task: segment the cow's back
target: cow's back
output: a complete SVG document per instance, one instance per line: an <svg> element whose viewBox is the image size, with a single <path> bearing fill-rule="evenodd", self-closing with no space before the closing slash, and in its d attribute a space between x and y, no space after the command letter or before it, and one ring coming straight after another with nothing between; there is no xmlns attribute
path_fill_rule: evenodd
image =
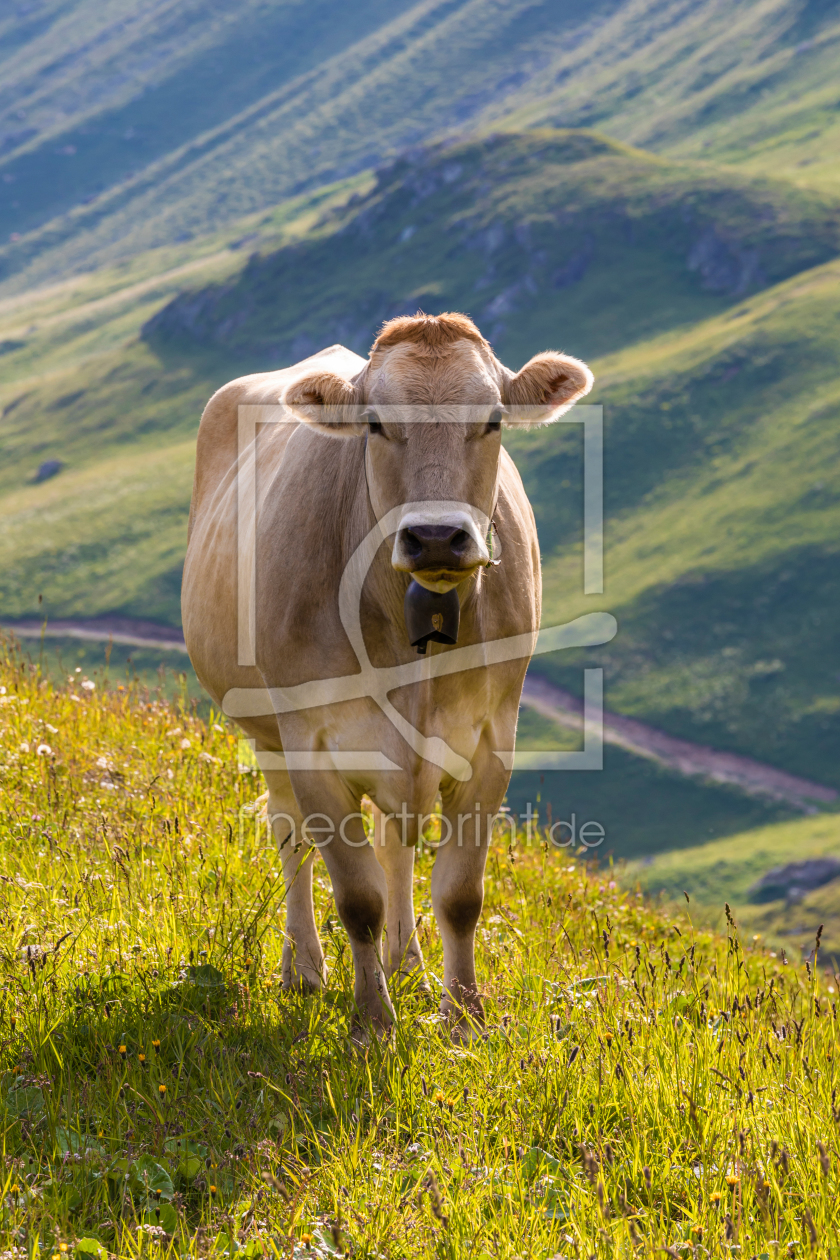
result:
<svg viewBox="0 0 840 1260"><path fill-rule="evenodd" d="M283 393L293 381L316 370L330 371L349 380L363 368L366 360L337 344L285 369L238 378L216 391L203 412L197 440L196 463L189 523L189 535L182 588L182 618L186 643L199 680L219 704L229 687L262 688L262 678L254 666L240 664L240 600L237 551L241 530L253 530L254 519L239 521L237 474L242 462L253 458L253 446L241 441L249 426L240 426L240 407L276 407ZM282 462L285 446L298 425L293 422L261 427L259 454L261 484L270 482L273 468ZM252 734L259 738L263 724L266 736L276 736L276 722L255 722Z"/></svg>

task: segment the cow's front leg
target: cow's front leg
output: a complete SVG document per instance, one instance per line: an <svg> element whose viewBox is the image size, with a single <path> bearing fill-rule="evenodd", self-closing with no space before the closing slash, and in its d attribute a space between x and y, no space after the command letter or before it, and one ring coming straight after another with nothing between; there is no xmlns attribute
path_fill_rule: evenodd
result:
<svg viewBox="0 0 840 1260"><path fill-rule="evenodd" d="M358 801L354 800L337 775L313 772L296 772L295 791L304 815L304 827L322 854L331 879L337 912L347 932L353 956L355 975L354 996L362 1023L372 1023L379 1031L390 1028L393 1018L381 953L387 901L387 887L385 875L366 836Z"/></svg>
<svg viewBox="0 0 840 1260"><path fill-rule="evenodd" d="M385 815L374 805L374 843L377 860L384 870L387 887L387 903L386 922L387 944L386 968L389 980L400 980L415 972L419 974L422 991L429 991L424 975L425 966L416 930L413 896L414 845L403 842L403 830L392 818Z"/></svg>
<svg viewBox="0 0 840 1260"><path fill-rule="evenodd" d="M326 977L325 960L315 921L312 891L312 878L315 853L303 843L302 818L295 801L288 775L286 771L267 771L264 775L269 788L267 808L268 817L281 857L285 889L286 921L282 960L282 984L285 989L318 990Z"/></svg>
<svg viewBox="0 0 840 1260"><path fill-rule="evenodd" d="M467 1040L484 1024L484 1014L475 971L475 933L483 904L485 871L493 820L504 798L509 776L489 749L480 749L473 763L474 775L469 784L458 784L455 791L444 795L442 842L448 828L448 837L438 850L432 875L432 902L442 939L444 955L444 991L440 1010L452 1021L454 1038Z"/></svg>

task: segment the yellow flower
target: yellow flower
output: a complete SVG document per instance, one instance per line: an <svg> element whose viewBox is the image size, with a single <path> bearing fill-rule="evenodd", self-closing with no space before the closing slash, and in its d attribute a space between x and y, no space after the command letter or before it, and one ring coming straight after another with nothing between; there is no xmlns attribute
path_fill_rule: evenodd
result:
<svg viewBox="0 0 840 1260"><path fill-rule="evenodd" d="M301 1241L303 1245L309 1247L311 1243L311 1234L305 1233L301 1235Z"/></svg>
<svg viewBox="0 0 840 1260"><path fill-rule="evenodd" d="M118 1048L120 1055L125 1055L127 1052L127 1048L125 1044L121 1044Z"/></svg>
<svg viewBox="0 0 840 1260"><path fill-rule="evenodd" d="M718 1192L712 1192L710 1195L710 1202L714 1204L718 1203L721 1198L721 1194Z"/></svg>
<svg viewBox="0 0 840 1260"><path fill-rule="evenodd" d="M164 1095L166 1092L166 1088L167 1088L165 1084L160 1084L158 1087L160 1095Z"/></svg>
<svg viewBox="0 0 840 1260"><path fill-rule="evenodd" d="M726 1177L726 1181L728 1186L733 1187L739 1184L740 1179L739 1176L733 1174Z"/></svg>
<svg viewBox="0 0 840 1260"><path fill-rule="evenodd" d="M152 1041L152 1045L155 1050L159 1050L161 1044L159 1039L156 1039Z"/></svg>
<svg viewBox="0 0 840 1260"><path fill-rule="evenodd" d="M434 1100L438 1105L444 1105L445 1097L442 1091L439 1090L435 1093Z"/></svg>
<svg viewBox="0 0 840 1260"><path fill-rule="evenodd" d="M16 1183L10 1186L10 1192L13 1193L17 1193L19 1190L19 1185Z"/></svg>
<svg viewBox="0 0 840 1260"><path fill-rule="evenodd" d="M141 1052L138 1056L139 1061L142 1065L146 1060L146 1056L145 1054Z"/></svg>
<svg viewBox="0 0 840 1260"><path fill-rule="evenodd" d="M217 1189L215 1185L210 1185L209 1187L209 1191L211 1195L215 1195L217 1193Z"/></svg>

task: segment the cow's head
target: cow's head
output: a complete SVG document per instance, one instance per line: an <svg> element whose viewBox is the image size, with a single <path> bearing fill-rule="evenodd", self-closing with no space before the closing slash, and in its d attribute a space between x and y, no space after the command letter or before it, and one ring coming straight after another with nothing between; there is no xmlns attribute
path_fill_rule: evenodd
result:
<svg viewBox="0 0 840 1260"><path fill-rule="evenodd" d="M394 568L409 573L428 590L448 592L490 559L486 538L496 499L502 427L550 423L592 388L593 375L581 361L552 351L536 355L515 375L502 365L470 319L461 314L395 318L384 325L363 370L349 382L331 373L312 374L290 385L281 401L301 420L336 439L366 438L365 465L371 502L378 519L404 504L391 555Z"/></svg>

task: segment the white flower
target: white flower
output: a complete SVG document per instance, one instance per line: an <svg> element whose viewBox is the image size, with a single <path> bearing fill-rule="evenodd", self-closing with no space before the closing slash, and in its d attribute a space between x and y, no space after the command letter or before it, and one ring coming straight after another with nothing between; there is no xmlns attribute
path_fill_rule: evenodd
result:
<svg viewBox="0 0 840 1260"><path fill-rule="evenodd" d="M51 746L45 743L37 745L36 754L39 756L48 756L52 755L52 750Z"/></svg>
<svg viewBox="0 0 840 1260"><path fill-rule="evenodd" d="M96 683L89 679L83 679L81 683L82 689L86 691L91 692L95 689Z"/></svg>
<svg viewBox="0 0 840 1260"><path fill-rule="evenodd" d="M221 764L220 759L204 751L199 754L199 759L208 763Z"/></svg>
<svg viewBox="0 0 840 1260"><path fill-rule="evenodd" d="M4 686L0 686L0 695L6 695L7 691L6 687ZM222 729L220 728L215 728L218 729Z"/></svg>
<svg viewBox="0 0 840 1260"><path fill-rule="evenodd" d="M19 751L27 754L30 750L30 745L27 741L22 741L19 747Z"/></svg>
<svg viewBox="0 0 840 1260"><path fill-rule="evenodd" d="M224 727L216 723L212 724L212 729L220 733L224 733Z"/></svg>
<svg viewBox="0 0 840 1260"><path fill-rule="evenodd" d="M44 725L47 731L53 734L58 734L58 728L56 728L50 724L45 722Z"/></svg>
<svg viewBox="0 0 840 1260"><path fill-rule="evenodd" d="M105 770L111 768L111 764L107 757L101 756L97 759L96 764L97 768Z"/></svg>
<svg viewBox="0 0 840 1260"><path fill-rule="evenodd" d="M191 746L189 738L185 738L180 741L180 748L183 750L188 750Z"/></svg>

